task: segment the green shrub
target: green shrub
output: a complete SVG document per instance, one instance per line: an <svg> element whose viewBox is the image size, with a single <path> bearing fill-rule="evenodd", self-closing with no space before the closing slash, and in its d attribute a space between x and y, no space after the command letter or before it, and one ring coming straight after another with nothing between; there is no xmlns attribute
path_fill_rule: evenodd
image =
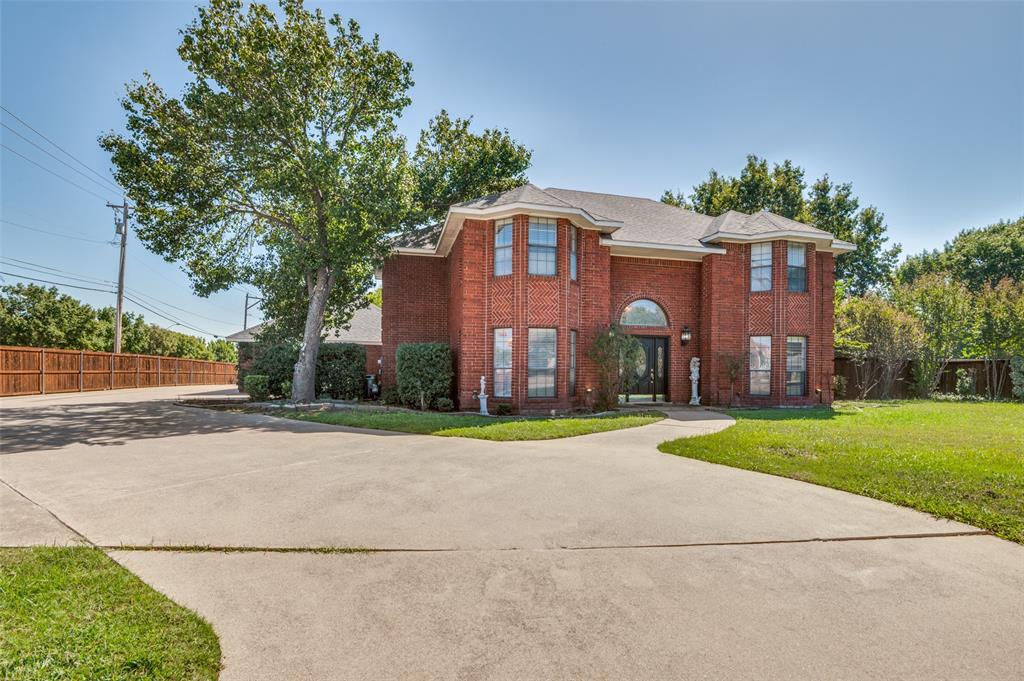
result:
<svg viewBox="0 0 1024 681"><path fill-rule="evenodd" d="M252 401L259 402L266 401L269 397L269 376L258 374L248 374L244 380L244 389Z"/></svg>
<svg viewBox="0 0 1024 681"><path fill-rule="evenodd" d="M973 370L962 368L955 370L956 377L955 394L962 396L969 396L975 394L975 374Z"/></svg>
<svg viewBox="0 0 1024 681"><path fill-rule="evenodd" d="M512 406L508 403L499 403L495 404L492 411L494 415L501 416L507 416L513 414Z"/></svg>
<svg viewBox="0 0 1024 681"><path fill-rule="evenodd" d="M389 385L382 388L380 395L380 399L383 404L394 406L400 405L401 401L397 386L393 385Z"/></svg>
<svg viewBox="0 0 1024 681"><path fill-rule="evenodd" d="M454 401L447 397L440 397L435 400L435 405L438 411L445 412L451 412L454 408Z"/></svg>
<svg viewBox="0 0 1024 681"><path fill-rule="evenodd" d="M281 382L281 396L285 399L291 399L292 389L292 381L289 379Z"/></svg>
<svg viewBox="0 0 1024 681"><path fill-rule="evenodd" d="M449 397L452 390L453 373L451 352L449 346L443 343L408 343L397 346L396 358L397 386L402 403L425 410L433 405L439 397Z"/></svg>
<svg viewBox="0 0 1024 681"><path fill-rule="evenodd" d="M287 342L266 344L257 343L253 353L253 358L250 369L250 373L264 375L268 380L268 390L270 395L290 397L290 389L286 392L283 385L285 381L291 382L294 372L294 368L298 355L298 349L295 344Z"/></svg>
<svg viewBox="0 0 1024 681"><path fill-rule="evenodd" d="M325 344L321 345L317 363L317 394L325 393L334 399L353 399L361 397L364 393L366 354L364 346L344 342L343 344Z"/></svg>
<svg viewBox="0 0 1024 681"><path fill-rule="evenodd" d="M1016 399L1024 400L1024 357L1020 356L1011 357L1010 366L1010 374L1012 386L1012 394Z"/></svg>
<svg viewBox="0 0 1024 681"><path fill-rule="evenodd" d="M845 376L839 375L833 375L833 394L836 399L843 399L846 397L847 385L847 380Z"/></svg>

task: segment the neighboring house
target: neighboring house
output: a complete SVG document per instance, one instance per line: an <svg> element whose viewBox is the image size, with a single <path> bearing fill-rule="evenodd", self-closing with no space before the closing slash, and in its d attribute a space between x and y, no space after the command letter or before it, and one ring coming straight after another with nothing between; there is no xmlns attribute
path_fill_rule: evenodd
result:
<svg viewBox="0 0 1024 681"><path fill-rule="evenodd" d="M586 351L596 333L617 321L639 337L645 349L645 361L636 368L641 384L632 392L650 399L686 403L690 398L690 359L701 358L699 386L703 404L804 405L832 402L834 257L855 247L826 232L765 211L752 215L732 211L714 218L648 199L524 185L516 189L451 206L444 224L406 238L383 266L383 383L393 382L396 346L408 342L439 341L451 344L456 361L455 397L463 410L477 407L473 394L485 375L492 404L506 401L526 412L587 406L593 398L596 373ZM728 366L742 366L732 396Z"/></svg>
<svg viewBox="0 0 1024 681"><path fill-rule="evenodd" d="M379 370L379 361L382 353L381 331L382 319L381 308L371 304L366 308L358 310L354 313L346 329L335 329L327 331L323 343L352 343L364 346L366 350L366 374L376 374ZM237 343L239 348L239 359L240 375L245 372L247 362L251 360L250 349L255 337L263 327L262 323L226 337L227 341Z"/></svg>

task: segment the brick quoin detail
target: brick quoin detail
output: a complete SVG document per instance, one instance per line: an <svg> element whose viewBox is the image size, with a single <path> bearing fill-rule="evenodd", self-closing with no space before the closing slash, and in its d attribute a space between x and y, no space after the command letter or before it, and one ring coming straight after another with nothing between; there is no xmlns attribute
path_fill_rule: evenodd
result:
<svg viewBox="0 0 1024 681"><path fill-rule="evenodd" d="M667 328L627 327L630 333L668 338L668 396L672 402L687 403L690 395L689 362L695 356L702 358L700 389L703 405L807 405L832 402L834 256L807 245L808 292L794 293L787 290L787 241L773 241L772 291L750 293L750 245L726 242L726 253L709 255L699 262L612 256L596 231L576 228L566 219L557 220L557 274L553 277L528 275L528 215L514 215L513 220L513 274L494 278L494 221L466 219L447 257L395 254L383 266L383 383L394 384L394 351L402 342L448 342L454 351L456 376L453 395L460 409L473 410L478 406L472 395L482 375L487 378L488 392L493 392L493 328L513 329L513 381L511 398L491 398L491 404L506 402L522 412L541 412L591 406L597 373L585 353L596 334L618 319L626 304L645 297L658 303L668 316ZM529 328L552 328L557 330L556 397L541 399L527 398L527 341ZM749 336L772 336L772 394L766 398L749 396ZM785 397L786 336L807 336L807 388L804 397ZM569 343L571 330L577 331L577 394L569 395ZM572 229L577 229L578 280L570 280L570 242ZM735 386L730 386L726 368L734 357L743 366ZM683 348L678 337L685 324L694 332L692 341Z"/></svg>

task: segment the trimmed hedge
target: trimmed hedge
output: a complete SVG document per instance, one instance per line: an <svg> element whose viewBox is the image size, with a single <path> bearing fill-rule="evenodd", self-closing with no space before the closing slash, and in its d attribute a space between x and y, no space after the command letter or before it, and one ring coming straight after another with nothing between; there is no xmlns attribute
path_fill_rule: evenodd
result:
<svg viewBox="0 0 1024 681"><path fill-rule="evenodd" d="M290 383L294 373L294 366L298 356L298 346L292 343L278 343L265 345L257 343L253 352L254 356L249 371L253 374L261 374L266 376L268 380L267 388L271 396L282 396L290 399L290 394L285 394L282 384L286 381Z"/></svg>
<svg viewBox="0 0 1024 681"><path fill-rule="evenodd" d="M425 409L436 405L438 398L450 398L452 390L453 370L451 349L444 343L407 343L398 346L396 354L396 380L399 396L403 404Z"/></svg>
<svg viewBox="0 0 1024 681"><path fill-rule="evenodd" d="M345 344L321 344L317 362L316 389L317 394L327 393L334 399L355 399L364 395L365 381L366 349L358 344L343 343Z"/></svg>
<svg viewBox="0 0 1024 681"><path fill-rule="evenodd" d="M257 374L248 374L244 380L244 389L252 401L259 402L266 401L269 397L268 385L269 381L268 376Z"/></svg>
<svg viewBox="0 0 1024 681"><path fill-rule="evenodd" d="M315 391L316 396L326 394L335 399L352 399L361 397L364 393L366 354L365 348L356 344L321 343L317 360ZM293 343L281 343L262 345L256 343L249 372L267 376L269 395L291 398L291 384L294 373L294 366L298 358L298 346Z"/></svg>

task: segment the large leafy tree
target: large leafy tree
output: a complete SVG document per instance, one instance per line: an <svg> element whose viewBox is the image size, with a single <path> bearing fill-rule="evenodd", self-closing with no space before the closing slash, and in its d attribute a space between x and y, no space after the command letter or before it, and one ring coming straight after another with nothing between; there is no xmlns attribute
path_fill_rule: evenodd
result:
<svg viewBox="0 0 1024 681"><path fill-rule="evenodd" d="M900 283L910 283L919 277L933 272L947 272L975 292L979 292L987 285L995 286L1005 278L1017 282L1024 282L1024 216L1013 220L1006 220L978 229L963 230L941 250L926 251L910 257L897 268L896 277Z"/></svg>
<svg viewBox="0 0 1024 681"><path fill-rule="evenodd" d="M130 85L124 101L129 136L109 134L100 143L113 154L118 179L134 201L139 238L151 249L183 264L197 293L207 294L244 281L261 288L265 314L274 319L280 335L302 338L293 378L293 399L312 399L316 361L324 325L343 326L364 300L375 268L390 251L393 234L435 214L424 198L441 196L423 183L424 169L409 160L404 138L396 131L396 119L410 102L411 65L380 46L378 38L364 39L356 22L305 10L300 0L281 0L282 20L264 5L233 0L213 0L184 31L179 54L193 75L180 99L169 96L150 79ZM488 180L512 167L518 180L530 157L504 133L488 132L483 137L517 158L495 169L467 168L480 154L423 159L424 166L446 168L439 175L469 179L448 184L463 192L502 183ZM431 125L442 125L448 114L443 114Z"/></svg>
<svg viewBox="0 0 1024 681"><path fill-rule="evenodd" d="M807 188L803 169L789 160L769 166L767 160L749 154L746 164L737 177L730 177L711 170L706 180L695 186L689 197L681 192L666 191L661 198L663 202L715 216L730 210L752 213L764 209L789 218L809 223L857 245L857 250L836 260L836 277L846 284L849 294L858 295L887 283L900 252L899 245L887 246L886 227L883 214L872 205L861 209L850 183L834 184L827 174Z"/></svg>
<svg viewBox="0 0 1024 681"><path fill-rule="evenodd" d="M32 284L16 284L0 288L0 344L36 347L63 348L91 350L97 349L102 326L93 308L68 295L59 293L55 287L45 287Z"/></svg>

